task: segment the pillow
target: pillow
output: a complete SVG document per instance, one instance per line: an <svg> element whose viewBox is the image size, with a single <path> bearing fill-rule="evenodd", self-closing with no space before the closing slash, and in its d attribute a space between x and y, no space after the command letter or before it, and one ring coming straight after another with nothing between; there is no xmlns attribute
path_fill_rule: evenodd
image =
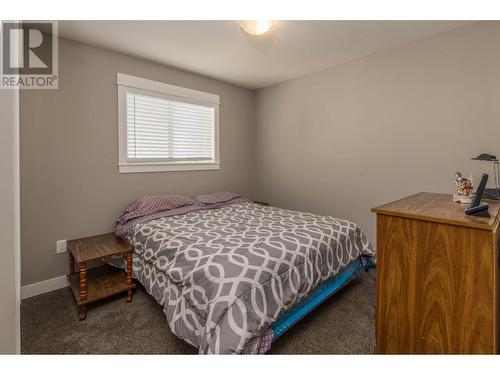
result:
<svg viewBox="0 0 500 375"><path fill-rule="evenodd" d="M179 208L196 203L193 198L181 195L156 195L154 196L149 196L138 199L133 202L123 210L118 219L118 222L124 222L131 219L159 212Z"/></svg>
<svg viewBox="0 0 500 375"><path fill-rule="evenodd" d="M138 203L137 209L141 210L145 209L150 210L156 210L157 207L160 210L164 210L177 208L192 204L194 203L193 198L187 196L181 195L155 195L141 198L137 201Z"/></svg>
<svg viewBox="0 0 500 375"><path fill-rule="evenodd" d="M217 192L206 194L199 195L194 198L200 203L205 204L214 204L227 202L232 200L236 198L240 198L244 196L230 192L226 192L222 191L224 192Z"/></svg>

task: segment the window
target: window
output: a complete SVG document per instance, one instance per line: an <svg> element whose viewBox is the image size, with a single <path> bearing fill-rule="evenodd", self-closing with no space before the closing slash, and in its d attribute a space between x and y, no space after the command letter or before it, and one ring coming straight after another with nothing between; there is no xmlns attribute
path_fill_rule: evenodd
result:
<svg viewBox="0 0 500 375"><path fill-rule="evenodd" d="M118 73L117 78L118 87L119 127L119 173L196 170L219 169L218 126L219 96L212 94Z"/></svg>

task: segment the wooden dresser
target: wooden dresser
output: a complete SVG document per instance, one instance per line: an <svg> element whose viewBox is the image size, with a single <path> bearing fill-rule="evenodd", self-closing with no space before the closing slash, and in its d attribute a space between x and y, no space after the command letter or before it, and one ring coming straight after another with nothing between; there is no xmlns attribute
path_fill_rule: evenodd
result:
<svg viewBox="0 0 500 375"><path fill-rule="evenodd" d="M377 296L376 319L376 353L398 354L449 353L498 353L500 339L499 280L499 220L500 202L488 201L491 218L482 218L464 215L464 205L452 202L452 195L428 193L420 193L373 209L377 216Z"/></svg>

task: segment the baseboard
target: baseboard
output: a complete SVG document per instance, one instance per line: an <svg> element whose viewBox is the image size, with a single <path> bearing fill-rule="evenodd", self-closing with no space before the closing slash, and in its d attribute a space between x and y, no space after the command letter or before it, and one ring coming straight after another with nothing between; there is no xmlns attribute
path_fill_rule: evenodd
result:
<svg viewBox="0 0 500 375"><path fill-rule="evenodd" d="M21 298L22 300L45 293L49 292L66 287L68 284L66 275L61 276L35 283L24 286L21 287Z"/></svg>

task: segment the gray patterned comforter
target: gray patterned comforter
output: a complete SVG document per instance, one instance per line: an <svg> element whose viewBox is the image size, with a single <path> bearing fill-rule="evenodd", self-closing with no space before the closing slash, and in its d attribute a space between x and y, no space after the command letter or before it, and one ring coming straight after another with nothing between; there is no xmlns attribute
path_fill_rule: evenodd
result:
<svg viewBox="0 0 500 375"><path fill-rule="evenodd" d="M137 225L127 238L135 247L133 266L134 277L138 279L163 307L171 330L179 337L199 348L200 353L254 353L261 333L286 310L305 296L320 283L334 276L359 256L374 257L374 251L361 229L354 223L344 220L250 203L236 203L223 208L193 212L182 215L160 218Z"/></svg>

